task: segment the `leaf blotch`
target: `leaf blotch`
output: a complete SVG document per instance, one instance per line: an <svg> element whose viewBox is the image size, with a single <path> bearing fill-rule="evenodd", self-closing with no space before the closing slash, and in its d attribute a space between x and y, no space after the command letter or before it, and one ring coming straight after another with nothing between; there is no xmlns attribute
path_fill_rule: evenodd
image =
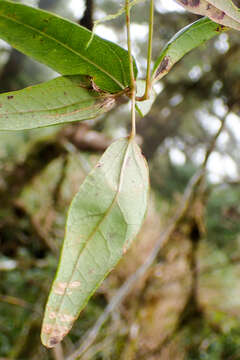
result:
<svg viewBox="0 0 240 360"><path fill-rule="evenodd" d="M70 283L69 286L71 288L77 288L81 286L81 282L79 281L74 281Z"/></svg>
<svg viewBox="0 0 240 360"><path fill-rule="evenodd" d="M48 334L50 334L52 330L52 325L50 324L45 324L43 327L43 333Z"/></svg>
<svg viewBox="0 0 240 360"><path fill-rule="evenodd" d="M59 317L60 321L65 322L70 322L70 323L74 321L75 319L75 317L68 314L60 314Z"/></svg>
<svg viewBox="0 0 240 360"><path fill-rule="evenodd" d="M190 1L189 5L193 7L198 7L200 3L200 0L190 0Z"/></svg>
<svg viewBox="0 0 240 360"><path fill-rule="evenodd" d="M180 0L183 5L188 6L194 7L198 7L200 3L200 0Z"/></svg>
<svg viewBox="0 0 240 360"><path fill-rule="evenodd" d="M55 294L60 295L64 295L66 289L68 284L66 283L68 282L59 282L55 284L53 290Z"/></svg>
<svg viewBox="0 0 240 360"><path fill-rule="evenodd" d="M217 32L221 32L225 30L224 29L228 28L227 27L223 25L220 25L220 23L216 29Z"/></svg>
<svg viewBox="0 0 240 360"><path fill-rule="evenodd" d="M224 18L225 14L226 13L222 11L215 7L210 4L208 4L207 9L208 10L210 15L211 15L212 19L218 20L222 20Z"/></svg>
<svg viewBox="0 0 240 360"><path fill-rule="evenodd" d="M55 319L57 316L58 315L54 312L51 312L49 315L49 319Z"/></svg>
<svg viewBox="0 0 240 360"><path fill-rule="evenodd" d="M104 108L107 111L111 110L114 105L115 105L116 99L112 97L108 97L104 99L100 107L100 108Z"/></svg>
<svg viewBox="0 0 240 360"><path fill-rule="evenodd" d="M58 338L54 338L56 337L52 338L51 338L49 342L50 347L53 347L59 343Z"/></svg>
<svg viewBox="0 0 240 360"><path fill-rule="evenodd" d="M43 329L43 332L48 335L50 335L49 339L46 345L50 348L53 347L59 343L67 333L69 330L69 326L54 326L50 325L46 326L46 324Z"/></svg>
<svg viewBox="0 0 240 360"><path fill-rule="evenodd" d="M168 71L170 67L170 58L169 56L165 56L158 67L156 72L155 77L156 78L161 74Z"/></svg>
<svg viewBox="0 0 240 360"><path fill-rule="evenodd" d="M11 100L15 97L12 95L11 95L7 96L8 101L9 100Z"/></svg>

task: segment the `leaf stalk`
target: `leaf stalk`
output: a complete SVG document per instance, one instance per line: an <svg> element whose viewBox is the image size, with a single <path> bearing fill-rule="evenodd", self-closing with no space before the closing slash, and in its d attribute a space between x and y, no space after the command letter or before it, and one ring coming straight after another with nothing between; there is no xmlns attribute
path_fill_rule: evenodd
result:
<svg viewBox="0 0 240 360"><path fill-rule="evenodd" d="M147 70L146 83L145 96L144 94L145 100L150 98L151 85L151 70L152 52L153 36L154 16L154 0L151 0L150 2L150 6L149 25L149 32L148 49L147 66Z"/></svg>
<svg viewBox="0 0 240 360"><path fill-rule="evenodd" d="M131 27L130 8L130 4L129 0L125 0L126 21L127 31L127 42L128 46L129 66L130 70L131 88L131 111L132 129L131 133L130 138L134 138L136 134L136 120L135 107L136 87L136 83L134 73L133 61L132 54L131 32Z"/></svg>

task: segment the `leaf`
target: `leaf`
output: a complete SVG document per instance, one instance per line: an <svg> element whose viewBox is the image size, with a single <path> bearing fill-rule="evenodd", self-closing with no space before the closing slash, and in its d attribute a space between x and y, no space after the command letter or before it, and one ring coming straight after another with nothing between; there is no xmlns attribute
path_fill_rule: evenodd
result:
<svg viewBox="0 0 240 360"><path fill-rule="evenodd" d="M106 151L94 169L85 179L71 205L68 216L66 228L66 233L59 266L46 307L42 330L42 343L48 347L54 347L69 331L90 297L126 251L137 234L143 221L147 206L149 180L148 179L148 168L139 148L133 139L120 139L112 144Z"/></svg>
<svg viewBox="0 0 240 360"><path fill-rule="evenodd" d="M230 0L207 0L209 4L213 5L214 6L225 13L225 14L233 19L239 23L240 23L240 11L238 7Z"/></svg>
<svg viewBox="0 0 240 360"><path fill-rule="evenodd" d="M136 108L139 114L143 117L147 115L150 111L155 100L157 96L157 94L153 87L152 87L149 99L148 99L144 101L136 101ZM145 80L137 80L136 82L137 92L137 96L140 97L144 95L146 82Z"/></svg>
<svg viewBox="0 0 240 360"><path fill-rule="evenodd" d="M110 110L115 101L114 98L118 95L104 94L100 94L88 88L91 86L89 79L85 76L71 76L59 77L53 80L18 91L8 93L0 94L0 130L17 130L30 129L94 118L105 112Z"/></svg>
<svg viewBox="0 0 240 360"><path fill-rule="evenodd" d="M177 33L166 45L158 58L155 63L152 76L152 81L155 82L165 76L176 62L177 62L186 54L195 48L199 46L208 40L222 32L228 30L228 28L220 26L216 23L207 18L201 18L201 19L187 26Z"/></svg>
<svg viewBox="0 0 240 360"><path fill-rule="evenodd" d="M56 71L64 75L77 75L81 74L93 77L95 84L101 89L113 93L125 89L130 83L128 52L112 42L102 39L95 35L89 47L85 48L91 36L91 32L77 24L45 11L17 3L5 0L0 0L0 38L10 43L13 47L27 55L50 67ZM137 71L135 66L135 76Z"/></svg>
<svg viewBox="0 0 240 360"><path fill-rule="evenodd" d="M236 30L240 30L239 16L239 12L237 8L233 4L230 0L174 0L178 3L184 7L184 8L193 13L208 17L212 20L218 23L232 28Z"/></svg>

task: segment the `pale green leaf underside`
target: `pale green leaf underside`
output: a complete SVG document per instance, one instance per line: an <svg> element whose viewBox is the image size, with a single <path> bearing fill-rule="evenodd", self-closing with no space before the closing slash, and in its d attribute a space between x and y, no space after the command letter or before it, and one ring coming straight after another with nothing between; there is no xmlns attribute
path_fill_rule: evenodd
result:
<svg viewBox="0 0 240 360"><path fill-rule="evenodd" d="M227 15L239 23L240 23L240 11L236 5L230 0L207 0L209 4L213 5L214 6L222 11Z"/></svg>
<svg viewBox="0 0 240 360"><path fill-rule="evenodd" d="M91 173L85 179L71 205L68 216L65 237L59 266L46 307L42 330L42 343L48 347L53 347L68 333L79 314L86 304L89 298L120 259L138 233L144 218L147 206L149 180L148 179L148 168L139 148L133 139L120 139L112 144L107 150Z"/></svg>
<svg viewBox="0 0 240 360"><path fill-rule="evenodd" d="M174 0L181 5L187 10L193 13L208 17L212 20L218 23L232 28L236 30L240 30L240 13L236 6L235 6L231 0L201 0L197 1L193 0L185 1L187 0Z"/></svg>
<svg viewBox="0 0 240 360"><path fill-rule="evenodd" d="M94 118L110 109L114 102L113 98L110 94L100 95L96 91L89 90L90 84L89 79L84 76L67 76L59 77L53 80L18 91L6 93L0 95L0 130L19 130L30 129L54 125L64 123Z"/></svg>
<svg viewBox="0 0 240 360"><path fill-rule="evenodd" d="M143 117L147 115L150 111L155 100L157 96L157 94L153 87L152 86L149 99L148 99L144 101L137 101L136 104L136 108L139 114ZM137 90L137 94L135 94L139 97L143 96L145 92L146 81L144 80L137 80L136 83Z"/></svg>
<svg viewBox="0 0 240 360"><path fill-rule="evenodd" d="M25 54L52 68L56 71L64 75L78 75L80 74L92 76L97 86L106 91L113 93L117 92L129 86L130 82L128 52L112 42L108 42L95 35L89 47L85 48L91 36L91 32L77 24L45 11L34 8L21 4L5 0L0 0L0 37ZM137 71L135 66L135 75Z"/></svg>
<svg viewBox="0 0 240 360"><path fill-rule="evenodd" d="M228 30L228 28L220 26L216 23L207 18L203 18L184 28L175 35L166 45L162 51L160 55L156 61L154 66L152 78L153 82L157 81L167 74L174 64L180 60L183 56L195 48L222 32Z"/></svg>

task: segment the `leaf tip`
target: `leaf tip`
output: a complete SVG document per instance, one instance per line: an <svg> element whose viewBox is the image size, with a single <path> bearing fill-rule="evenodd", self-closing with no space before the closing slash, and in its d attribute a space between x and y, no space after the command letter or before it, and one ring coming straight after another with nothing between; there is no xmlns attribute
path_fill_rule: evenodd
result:
<svg viewBox="0 0 240 360"><path fill-rule="evenodd" d="M42 328L41 336L41 340L43 345L48 348L52 348L54 347L63 340L63 339L67 334L71 328L72 327L66 326L54 325L48 324L44 324Z"/></svg>

